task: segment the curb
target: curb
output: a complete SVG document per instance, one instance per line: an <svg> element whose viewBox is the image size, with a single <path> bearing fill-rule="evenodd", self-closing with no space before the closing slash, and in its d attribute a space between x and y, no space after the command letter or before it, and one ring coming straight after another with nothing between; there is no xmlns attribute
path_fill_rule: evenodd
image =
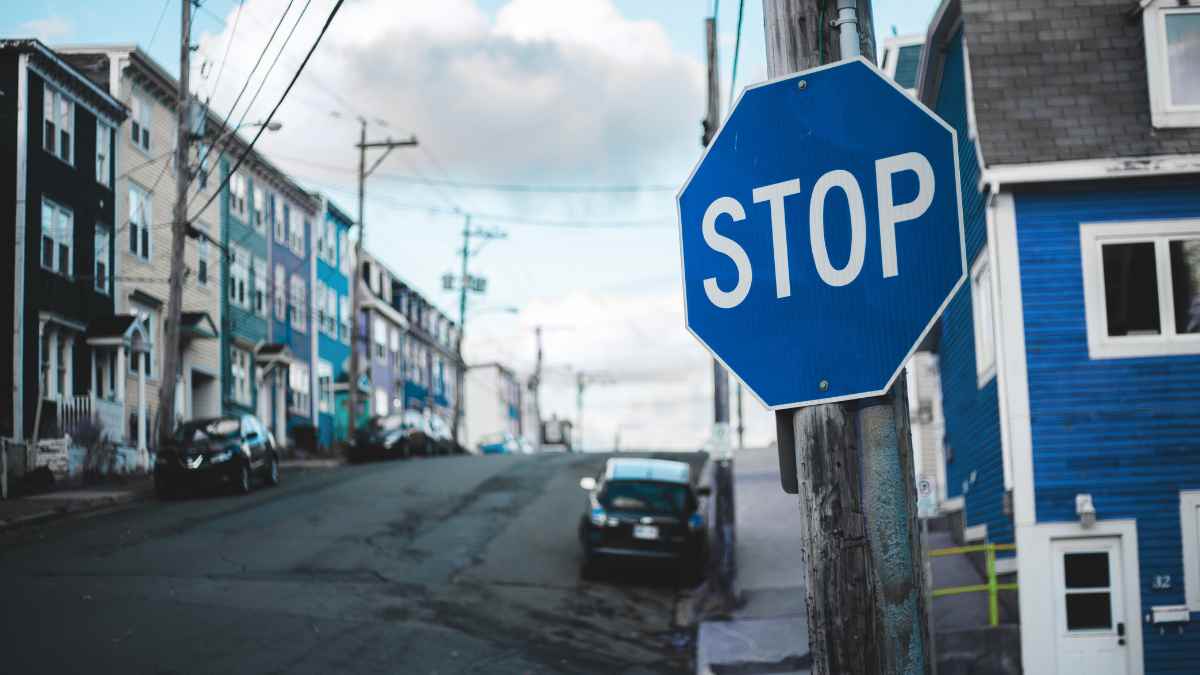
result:
<svg viewBox="0 0 1200 675"><path fill-rule="evenodd" d="M16 517L0 520L0 534L38 524L78 515L87 515L114 507L148 499L153 493L151 489L144 489L125 495L101 498L84 502L79 505L66 505Z"/></svg>

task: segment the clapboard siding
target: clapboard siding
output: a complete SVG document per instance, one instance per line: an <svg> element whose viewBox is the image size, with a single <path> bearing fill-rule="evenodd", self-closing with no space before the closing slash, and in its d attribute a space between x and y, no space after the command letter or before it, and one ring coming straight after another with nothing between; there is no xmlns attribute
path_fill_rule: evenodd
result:
<svg viewBox="0 0 1200 675"><path fill-rule="evenodd" d="M1035 497L1038 521L1075 521L1074 498L1079 493L1091 493L1100 519L1133 518L1137 519L1143 614L1152 606L1184 603L1179 490L1200 488L1200 355L1092 360L1088 356L1079 231L1082 222L1200 218L1200 182L1191 178L1155 183L1125 181L1016 194L1016 204L1034 457ZM1196 673L1195 657L1200 651L1200 627L1191 622L1180 636L1174 627L1162 635L1150 626L1144 632L1146 673ZM1155 575L1170 575L1173 583L1169 591L1152 588Z"/></svg>
<svg viewBox="0 0 1200 675"><path fill-rule="evenodd" d="M224 322L222 333L221 366L223 375L222 408L226 414L257 413L259 388L256 384L251 386L251 405L240 404L235 400L231 370L231 349L234 340L242 343L243 347L267 342L267 319L229 301L230 272L228 255L221 255L221 293ZM259 263L270 278L266 263L268 255L266 238L241 218L235 215L230 208L230 192L227 184L216 201L219 205L222 240L227 251L232 244L242 247ZM219 163L222 182L228 176L234 159L224 155ZM257 383L259 376L257 364L251 366L251 383ZM271 300L269 294L264 298L266 314L271 311ZM249 292L253 292L254 284L253 280ZM247 213L252 214L253 210L248 208ZM270 425L270 419L263 421Z"/></svg>
<svg viewBox="0 0 1200 675"><path fill-rule="evenodd" d="M977 381L971 294L969 283L963 286L949 304L941 320L941 341L939 347L948 456L946 471L948 497L964 495L967 525L987 524L990 541L1013 542L1011 520L1003 513L1004 485L996 382L994 378L981 388ZM974 260L986 244L985 197L978 189L979 169L975 148L968 129L962 41L960 32L950 42L934 110L957 130L967 256L969 262Z"/></svg>

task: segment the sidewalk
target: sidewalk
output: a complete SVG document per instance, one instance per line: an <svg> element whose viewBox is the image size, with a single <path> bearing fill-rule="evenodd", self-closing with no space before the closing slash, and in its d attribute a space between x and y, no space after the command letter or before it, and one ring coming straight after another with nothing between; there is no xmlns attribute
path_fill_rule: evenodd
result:
<svg viewBox="0 0 1200 675"><path fill-rule="evenodd" d="M697 674L702 675L721 673L766 674L807 673L810 661L803 571L800 566L800 542L798 534L798 503L795 496L785 494L780 487L777 454L774 448L738 450L735 456L735 492L738 580L741 604L728 621L704 621L699 628L697 642Z"/></svg>
<svg viewBox="0 0 1200 675"><path fill-rule="evenodd" d="M56 489L37 494L0 500L0 531L53 519L72 514L103 509L152 497L154 492L152 475L125 478L112 484ZM300 458L280 461L282 471L304 471L336 468L344 463L340 458Z"/></svg>

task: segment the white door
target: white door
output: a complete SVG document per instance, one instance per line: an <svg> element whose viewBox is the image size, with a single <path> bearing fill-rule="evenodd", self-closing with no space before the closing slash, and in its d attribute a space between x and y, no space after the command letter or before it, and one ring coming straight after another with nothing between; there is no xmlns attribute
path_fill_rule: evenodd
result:
<svg viewBox="0 0 1200 675"><path fill-rule="evenodd" d="M1125 675L1129 672L1130 649L1127 645L1121 553L1121 541L1117 536L1054 541L1056 638L1058 674Z"/></svg>

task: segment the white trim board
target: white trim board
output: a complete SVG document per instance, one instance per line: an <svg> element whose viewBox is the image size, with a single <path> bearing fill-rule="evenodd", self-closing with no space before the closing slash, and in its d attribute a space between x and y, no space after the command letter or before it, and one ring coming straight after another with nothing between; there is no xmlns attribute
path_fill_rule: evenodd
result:
<svg viewBox="0 0 1200 675"><path fill-rule="evenodd" d="M27 188L28 116L28 76L29 54L21 54L18 58L18 69L16 125L16 181L14 199L15 203L14 293L13 342L13 390L12 394L13 410L13 437L23 439L24 391L24 381L25 287L27 206L26 197Z"/></svg>
<svg viewBox="0 0 1200 675"><path fill-rule="evenodd" d="M1052 182L1169 175L1200 173L1200 154L1180 154L1137 157L1126 157L1016 164L993 165L982 172L980 178L980 189L987 185L998 185L1043 182Z"/></svg>
<svg viewBox="0 0 1200 675"><path fill-rule="evenodd" d="M958 496L942 500L939 506L939 511L942 513L951 513L963 511L965 506L965 499L961 496Z"/></svg>
<svg viewBox="0 0 1200 675"><path fill-rule="evenodd" d="M1009 191L995 194L990 210L990 233L994 239L993 255L996 261L996 284L1000 297L997 320L999 328L997 375L1001 431L1002 458L1009 466L1007 473L1011 473L1014 524L1018 525L1036 523L1036 513L1031 422L1021 279L1014 197Z"/></svg>
<svg viewBox="0 0 1200 675"><path fill-rule="evenodd" d="M988 527L986 523L972 526L964 528L963 536L965 542L981 542L987 540L988 531Z"/></svg>
<svg viewBox="0 0 1200 675"><path fill-rule="evenodd" d="M1077 522L1017 525L1016 534L1022 667L1025 673L1061 673L1057 666L1054 575L1053 544L1056 540L1102 537L1119 537L1121 541L1123 580L1123 605L1125 613L1126 639L1129 656L1129 675L1142 675L1144 670L1137 525L1134 519L1098 520L1092 527L1085 529Z"/></svg>
<svg viewBox="0 0 1200 675"><path fill-rule="evenodd" d="M1200 612L1200 490L1180 491L1181 538L1183 553L1185 599L1189 611Z"/></svg>

